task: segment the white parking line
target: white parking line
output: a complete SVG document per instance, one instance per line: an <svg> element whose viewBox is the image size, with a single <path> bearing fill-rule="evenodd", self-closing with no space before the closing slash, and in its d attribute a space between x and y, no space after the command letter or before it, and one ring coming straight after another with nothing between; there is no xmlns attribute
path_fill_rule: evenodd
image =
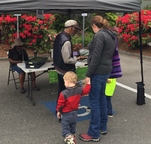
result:
<svg viewBox="0 0 151 144"><path fill-rule="evenodd" d="M137 93L137 90L128 86L125 85L118 82L116 82L117 85L131 91ZM145 93L145 97L149 98L150 99L151 99L151 95Z"/></svg>

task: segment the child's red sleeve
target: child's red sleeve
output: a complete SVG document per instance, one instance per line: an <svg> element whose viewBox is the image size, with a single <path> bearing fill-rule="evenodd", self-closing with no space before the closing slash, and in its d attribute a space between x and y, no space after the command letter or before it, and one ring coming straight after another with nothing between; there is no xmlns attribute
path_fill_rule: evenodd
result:
<svg viewBox="0 0 151 144"><path fill-rule="evenodd" d="M65 99L62 93L60 93L57 104L56 111L59 112L57 111L61 112L63 107L64 107L65 103Z"/></svg>
<svg viewBox="0 0 151 144"><path fill-rule="evenodd" d="M91 88L91 85L90 84L86 84L86 85L82 90L82 94L80 95L85 95L89 93Z"/></svg>

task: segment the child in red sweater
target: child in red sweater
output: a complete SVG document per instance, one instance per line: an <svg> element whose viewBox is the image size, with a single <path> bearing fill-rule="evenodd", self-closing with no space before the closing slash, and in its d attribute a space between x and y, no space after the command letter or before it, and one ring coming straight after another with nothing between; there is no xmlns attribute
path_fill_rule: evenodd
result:
<svg viewBox="0 0 151 144"><path fill-rule="evenodd" d="M75 144L75 135L76 131L77 117L77 112L81 97L81 96L85 95L89 93L91 87L90 85L90 81L87 83L85 87L78 87L76 86L77 80L77 76L74 72L70 71L69 71L65 73L64 77L63 77L66 88L66 89L61 92L59 97L58 100L56 109L57 113L57 117L60 118L61 118L62 129L62 133L63 137L65 137L64 141L66 144L70 143Z"/></svg>

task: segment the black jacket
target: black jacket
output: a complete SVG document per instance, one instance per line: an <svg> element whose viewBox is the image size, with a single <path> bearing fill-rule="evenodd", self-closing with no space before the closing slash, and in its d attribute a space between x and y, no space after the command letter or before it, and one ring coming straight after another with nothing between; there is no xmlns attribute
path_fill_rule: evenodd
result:
<svg viewBox="0 0 151 144"><path fill-rule="evenodd" d="M12 60L19 61L19 60L22 61L27 61L29 58L27 53L25 49L23 49L17 50L16 47L13 48L9 50L8 58L11 58ZM10 64L13 65L17 65L15 64Z"/></svg>
<svg viewBox="0 0 151 144"><path fill-rule="evenodd" d="M99 30L94 36L91 42L88 47L89 51L88 62L88 70L86 76L89 77L90 77L95 74L110 74L112 70L112 57L114 53L116 44L116 36L112 31L106 30Z"/></svg>
<svg viewBox="0 0 151 144"><path fill-rule="evenodd" d="M62 73L64 73L68 71L75 71L75 65L73 64L65 64L63 60L62 53L61 55L61 50L63 45L66 41L70 41L71 43L71 39L70 35L66 34L68 33L63 32L59 34L58 34L55 40L54 45L53 58L54 66L56 69ZM73 50L71 47L72 52L70 53L72 53L71 57L73 57Z"/></svg>

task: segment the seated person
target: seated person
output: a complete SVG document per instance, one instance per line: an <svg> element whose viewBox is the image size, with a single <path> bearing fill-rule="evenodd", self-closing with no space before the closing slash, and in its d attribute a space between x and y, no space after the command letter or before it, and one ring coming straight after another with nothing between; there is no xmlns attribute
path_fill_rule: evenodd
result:
<svg viewBox="0 0 151 144"><path fill-rule="evenodd" d="M16 38L13 45L12 44L12 49L9 50L8 58L13 70L17 72L18 72L19 76L20 87L21 91L22 94L26 92L25 87L24 89L25 73L21 68L20 69L17 65L17 63L22 63L23 61L27 61L29 59L28 56L28 55L25 49L23 49L23 45L24 43L20 40L22 39ZM33 90L39 91L40 89L36 86L35 79L33 81ZM36 77L35 76L35 72L31 73L32 78Z"/></svg>

